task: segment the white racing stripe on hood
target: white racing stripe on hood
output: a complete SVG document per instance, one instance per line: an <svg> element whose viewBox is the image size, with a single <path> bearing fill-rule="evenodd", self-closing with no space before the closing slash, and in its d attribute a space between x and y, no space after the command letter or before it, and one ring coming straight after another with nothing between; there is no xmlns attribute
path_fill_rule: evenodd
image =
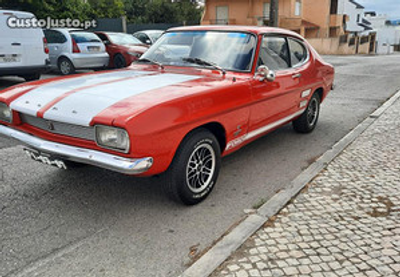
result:
<svg viewBox="0 0 400 277"><path fill-rule="evenodd" d="M127 70L129 71L118 71L107 73L91 75L82 75L84 76L64 80L60 80L40 86L32 90L13 101L10 105L11 109L34 116L36 116L38 111L47 104L66 93L83 87L95 85L124 78L131 77L141 76L145 74L149 74L152 72L142 72Z"/></svg>
<svg viewBox="0 0 400 277"><path fill-rule="evenodd" d="M136 78L86 89L70 95L54 105L54 106L44 113L44 118L50 120L59 121L67 123L88 126L94 117L102 111L124 99L152 90L168 86L201 78L197 76L184 75L180 74L159 74L161 75L145 76Z"/></svg>

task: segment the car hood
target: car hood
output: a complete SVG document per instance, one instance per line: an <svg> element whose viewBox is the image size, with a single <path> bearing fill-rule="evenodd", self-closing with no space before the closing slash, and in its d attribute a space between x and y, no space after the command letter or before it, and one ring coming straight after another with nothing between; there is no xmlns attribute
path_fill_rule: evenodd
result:
<svg viewBox="0 0 400 277"><path fill-rule="evenodd" d="M13 96L13 89L4 93L12 99L10 106L14 111L51 120L85 126L89 126L95 122L95 117L102 118L103 122L108 120L110 125L114 119L128 118L159 103L197 93L218 86L230 83L226 78L220 75L208 76L201 74L185 74L177 72L137 70L128 69L92 74L85 74L67 78L58 78L52 81L47 81L38 85L28 85L14 88L15 92Z"/></svg>
<svg viewBox="0 0 400 277"><path fill-rule="evenodd" d="M139 45L133 44L131 45L118 45L119 48L127 52L131 52L142 53L146 52L148 49L149 48L143 45Z"/></svg>

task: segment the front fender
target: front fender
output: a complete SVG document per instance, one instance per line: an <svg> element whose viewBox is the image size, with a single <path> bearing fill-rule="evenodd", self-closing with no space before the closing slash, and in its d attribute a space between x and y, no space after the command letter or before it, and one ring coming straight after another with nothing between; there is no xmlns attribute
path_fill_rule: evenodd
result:
<svg viewBox="0 0 400 277"><path fill-rule="evenodd" d="M238 128L244 132L247 131L250 110L249 106L251 99L250 87L248 81L221 88L213 89L187 97L180 98L154 106L133 117L126 123L127 129L131 136L132 156L138 157L145 156L150 156L154 158L154 163L152 169L145 175L151 175L158 174L168 169L179 146L187 134L193 130L209 123L215 122L221 124L225 130L227 142L237 135Z"/></svg>

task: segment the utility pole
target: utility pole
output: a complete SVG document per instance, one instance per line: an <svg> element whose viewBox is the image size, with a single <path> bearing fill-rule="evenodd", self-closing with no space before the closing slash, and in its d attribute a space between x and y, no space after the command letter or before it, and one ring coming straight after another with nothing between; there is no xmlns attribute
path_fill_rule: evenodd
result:
<svg viewBox="0 0 400 277"><path fill-rule="evenodd" d="M278 27L278 18L279 0L270 0L270 15L269 26L274 27Z"/></svg>

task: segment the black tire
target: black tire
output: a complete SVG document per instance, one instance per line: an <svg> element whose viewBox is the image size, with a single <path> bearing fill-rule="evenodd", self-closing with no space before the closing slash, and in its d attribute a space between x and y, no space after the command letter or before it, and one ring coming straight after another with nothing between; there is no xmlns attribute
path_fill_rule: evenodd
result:
<svg viewBox="0 0 400 277"><path fill-rule="evenodd" d="M35 81L40 79L41 75L40 73L35 73L31 74L27 74L20 77L24 78L27 82L31 81Z"/></svg>
<svg viewBox="0 0 400 277"><path fill-rule="evenodd" d="M122 68L126 67L126 61L122 54L116 54L113 59L114 67L115 68Z"/></svg>
<svg viewBox="0 0 400 277"><path fill-rule="evenodd" d="M294 130L299 133L308 133L312 132L315 128L318 122L320 109L320 98L318 94L319 93L314 93L314 94L311 98L306 109L302 115L297 119L292 122Z"/></svg>
<svg viewBox="0 0 400 277"><path fill-rule="evenodd" d="M214 187L219 174L221 162L221 155L220 146L216 138L212 133L205 129L198 129L187 135L178 149L170 167L165 175L166 179L165 188L167 195L173 200L188 205L195 205L206 199Z"/></svg>
<svg viewBox="0 0 400 277"><path fill-rule="evenodd" d="M74 74L75 72L75 68L71 61L67 58L63 57L59 59L58 64L58 68L62 75L67 75Z"/></svg>

